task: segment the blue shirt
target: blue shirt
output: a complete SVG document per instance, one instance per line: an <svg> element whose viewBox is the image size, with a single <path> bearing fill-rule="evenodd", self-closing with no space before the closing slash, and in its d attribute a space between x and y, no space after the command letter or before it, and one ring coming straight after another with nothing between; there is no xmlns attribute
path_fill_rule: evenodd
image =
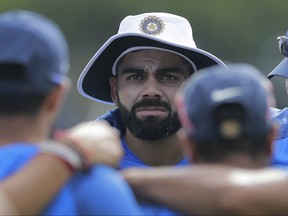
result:
<svg viewBox="0 0 288 216"><path fill-rule="evenodd" d="M121 141L122 146L124 151L124 155L120 163L120 169L122 169L132 167L150 167L142 161L128 146L126 143L125 137L126 127L125 123L123 122L121 118L119 109L118 108L112 111L109 111L105 114L96 119L96 121L99 120L107 120L110 124L112 126L116 128L120 131ZM190 164L189 163L189 158L185 158L180 161L179 162L176 166L182 166Z"/></svg>
<svg viewBox="0 0 288 216"><path fill-rule="evenodd" d="M274 143L274 147L273 151L271 164L274 165L280 165L280 166L284 165L288 165L288 108L285 108L281 110L279 109L274 108L270 108L271 110L272 118L277 122L279 126L279 130L278 135Z"/></svg>
<svg viewBox="0 0 288 216"><path fill-rule="evenodd" d="M100 165L92 168L88 174L78 173L74 175L61 189L51 202L47 206L41 215L120 215L141 215L142 212L129 186L115 170L104 165ZM38 149L36 145L25 143L14 143L0 147L0 181L12 174L24 165L38 153Z"/></svg>

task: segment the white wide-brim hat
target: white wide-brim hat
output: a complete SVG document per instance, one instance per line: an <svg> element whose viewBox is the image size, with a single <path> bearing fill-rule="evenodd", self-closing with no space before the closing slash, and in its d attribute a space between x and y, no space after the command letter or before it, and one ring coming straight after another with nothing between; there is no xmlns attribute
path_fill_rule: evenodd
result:
<svg viewBox="0 0 288 216"><path fill-rule="evenodd" d="M78 80L77 87L80 94L92 100L108 104L113 104L110 88L110 77L113 76L112 71L115 62L128 49L133 50L134 47L141 47L141 49L150 49L152 48L169 51L180 55L186 57L196 70L218 64L226 67L222 61L210 53L196 47L196 45L193 39L192 30L189 22L185 18L172 14L156 12L158 13L146 13L138 15L125 17L120 24L120 26L117 34L108 39L90 60L82 72Z"/></svg>

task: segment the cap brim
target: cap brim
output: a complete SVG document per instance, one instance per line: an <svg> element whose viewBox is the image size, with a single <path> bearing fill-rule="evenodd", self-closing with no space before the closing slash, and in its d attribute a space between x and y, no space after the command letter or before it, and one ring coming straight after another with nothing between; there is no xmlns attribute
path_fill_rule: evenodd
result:
<svg viewBox="0 0 288 216"><path fill-rule="evenodd" d="M281 62L280 62L278 66L266 76L270 79L274 76L280 76L286 78L288 78L288 58L286 58Z"/></svg>
<svg viewBox="0 0 288 216"><path fill-rule="evenodd" d="M213 55L201 49L181 46L164 41L148 35L133 33L135 34L119 34L111 37L98 51L91 59L82 72L78 80L77 87L80 94L92 100L103 103L109 104L113 104L110 91L110 78L112 75L112 67L117 58L126 50L132 47L139 46L146 46L157 47L174 51L182 54L192 60L198 70L210 66L218 64L226 67L222 61Z"/></svg>

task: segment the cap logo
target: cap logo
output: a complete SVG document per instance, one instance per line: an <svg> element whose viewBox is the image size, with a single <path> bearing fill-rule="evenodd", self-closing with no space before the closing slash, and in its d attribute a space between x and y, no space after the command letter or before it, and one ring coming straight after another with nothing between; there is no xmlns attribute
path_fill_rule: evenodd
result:
<svg viewBox="0 0 288 216"><path fill-rule="evenodd" d="M241 134L241 127L240 123L236 120L230 119L230 120L228 119L221 123L220 127L220 131L223 138L228 139L234 139L238 138Z"/></svg>
<svg viewBox="0 0 288 216"><path fill-rule="evenodd" d="M146 34L153 35L157 35L163 32L165 25L163 21L163 20L158 17L154 16L148 16L143 19L140 24L140 28L141 32L145 33Z"/></svg>
<svg viewBox="0 0 288 216"><path fill-rule="evenodd" d="M237 97L243 95L243 89L240 87L231 87L229 88L217 90L213 90L211 94L211 98L214 102L218 102L230 99L234 97Z"/></svg>

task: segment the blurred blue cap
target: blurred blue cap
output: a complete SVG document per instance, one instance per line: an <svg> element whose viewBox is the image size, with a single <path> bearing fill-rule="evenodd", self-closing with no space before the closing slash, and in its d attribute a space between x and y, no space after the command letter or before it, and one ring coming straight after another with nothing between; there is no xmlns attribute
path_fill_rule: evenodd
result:
<svg viewBox="0 0 288 216"><path fill-rule="evenodd" d="M271 124L271 120L268 107L274 103L275 99L272 90L272 84L264 75L253 66L246 64L228 64L228 69L219 66L215 66L200 70L199 73L195 74L184 83L177 94L176 98L176 102L178 109L179 117L183 126L189 133L192 137L198 140L230 140L237 139L244 137L258 136L266 133ZM220 114L219 110L226 111Z"/></svg>
<svg viewBox="0 0 288 216"><path fill-rule="evenodd" d="M63 79L67 74L69 69L69 60L68 47L64 36L59 28L55 23L41 15L30 11L20 10L15 10L0 14L0 93L6 93L33 92L37 93L49 91L53 85L60 84Z"/></svg>

